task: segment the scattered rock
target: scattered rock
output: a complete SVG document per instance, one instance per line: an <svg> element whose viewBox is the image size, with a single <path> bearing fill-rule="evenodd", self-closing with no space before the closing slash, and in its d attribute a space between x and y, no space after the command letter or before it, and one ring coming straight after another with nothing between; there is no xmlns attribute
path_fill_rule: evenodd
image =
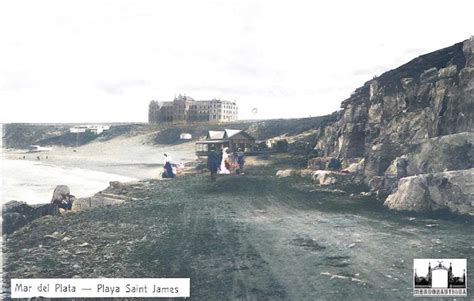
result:
<svg viewBox="0 0 474 301"><path fill-rule="evenodd" d="M360 283L364 283L366 282L362 280L357 278L351 277L351 281Z"/></svg>
<svg viewBox="0 0 474 301"><path fill-rule="evenodd" d="M337 279L347 279L350 277L334 274L330 277L330 280Z"/></svg>
<svg viewBox="0 0 474 301"><path fill-rule="evenodd" d="M20 249L17 253L19 257L23 257L28 254L29 250L30 249L27 249L23 248L25 249Z"/></svg>
<svg viewBox="0 0 474 301"><path fill-rule="evenodd" d="M448 209L453 212L463 214L467 214L474 213L474 189L473 180L474 168L471 169L420 175L402 178L399 182L397 191L389 196L383 204L391 209L402 210L409 210L421 212Z"/></svg>
<svg viewBox="0 0 474 301"><path fill-rule="evenodd" d="M283 170L278 170L276 174L277 177L282 178L288 177L292 176L296 174L296 171L292 169L287 169Z"/></svg>
<svg viewBox="0 0 474 301"><path fill-rule="evenodd" d="M59 238L53 235L44 235L44 237L42 238L49 239L58 240Z"/></svg>
<svg viewBox="0 0 474 301"><path fill-rule="evenodd" d="M328 272L321 272L320 275L332 276L332 274Z"/></svg>

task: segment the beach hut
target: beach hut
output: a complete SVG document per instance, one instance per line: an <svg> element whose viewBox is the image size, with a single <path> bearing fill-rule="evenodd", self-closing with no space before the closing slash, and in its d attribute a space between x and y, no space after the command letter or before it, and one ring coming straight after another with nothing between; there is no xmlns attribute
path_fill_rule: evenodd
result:
<svg viewBox="0 0 474 301"><path fill-rule="evenodd" d="M240 130L226 129L222 131L208 131L208 133L205 140L201 140L196 142L196 147L195 151L197 156L207 156L208 153L211 147L214 147L218 150L227 147L232 150L242 149L247 152L251 150L255 143L255 139L249 134L244 131Z"/></svg>

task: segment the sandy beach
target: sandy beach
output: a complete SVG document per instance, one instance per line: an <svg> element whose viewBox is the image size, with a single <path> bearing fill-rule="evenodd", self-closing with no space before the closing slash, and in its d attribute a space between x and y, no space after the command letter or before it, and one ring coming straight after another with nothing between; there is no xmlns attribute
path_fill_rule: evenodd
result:
<svg viewBox="0 0 474 301"><path fill-rule="evenodd" d="M195 160L194 143L187 143L176 145L151 145L148 134L131 137L120 137L106 141L98 141L74 148L70 147L54 147L52 151L35 153L31 153L26 150L11 149L3 150L2 157L2 175L4 173L2 202L13 200L25 201L32 204L49 202L53 191L56 186L61 184L70 186L72 193L79 197L88 197L101 190L105 189L110 181L128 182L143 179L156 179L160 178L163 162L163 154L168 152L174 162L189 162Z"/></svg>

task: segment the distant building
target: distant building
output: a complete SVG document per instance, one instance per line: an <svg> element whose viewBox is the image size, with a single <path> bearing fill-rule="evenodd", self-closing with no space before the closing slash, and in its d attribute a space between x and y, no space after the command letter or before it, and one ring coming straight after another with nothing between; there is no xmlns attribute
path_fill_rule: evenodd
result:
<svg viewBox="0 0 474 301"><path fill-rule="evenodd" d="M238 120L238 108L235 101L220 100L216 99L211 100L197 101L188 96L178 95L173 101L165 102L160 102L152 100L149 105L149 115L148 117L149 123L183 123L206 122L226 122Z"/></svg>
<svg viewBox="0 0 474 301"><path fill-rule="evenodd" d="M101 134L102 132L110 129L110 126L106 125L79 125L81 126L77 126L70 128L70 133L81 133L90 132L97 135Z"/></svg>
<svg viewBox="0 0 474 301"><path fill-rule="evenodd" d="M43 147L39 145L30 145L28 149L29 149L29 152L37 152L48 151L52 151L52 147Z"/></svg>

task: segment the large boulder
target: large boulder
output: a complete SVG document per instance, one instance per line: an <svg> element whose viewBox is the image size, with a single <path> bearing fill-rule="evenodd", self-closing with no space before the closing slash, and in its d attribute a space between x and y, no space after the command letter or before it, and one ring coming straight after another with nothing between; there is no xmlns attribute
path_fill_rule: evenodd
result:
<svg viewBox="0 0 474 301"><path fill-rule="evenodd" d="M48 215L54 215L58 214L58 208L56 205L50 204L33 205L33 206L27 204L23 202L11 201L3 205L2 221L3 233L10 234L32 221L43 216Z"/></svg>
<svg viewBox="0 0 474 301"><path fill-rule="evenodd" d="M312 177L314 182L318 184L323 186L335 184L337 182L337 178L339 174L339 173L333 171L325 170L318 170L314 172L313 171Z"/></svg>
<svg viewBox="0 0 474 301"><path fill-rule="evenodd" d="M474 169L468 169L466 170L461 170L414 176L402 178L399 182L397 191L386 198L384 205L391 209L400 210L408 210L412 211L423 212L447 209L455 213L474 215Z"/></svg>

